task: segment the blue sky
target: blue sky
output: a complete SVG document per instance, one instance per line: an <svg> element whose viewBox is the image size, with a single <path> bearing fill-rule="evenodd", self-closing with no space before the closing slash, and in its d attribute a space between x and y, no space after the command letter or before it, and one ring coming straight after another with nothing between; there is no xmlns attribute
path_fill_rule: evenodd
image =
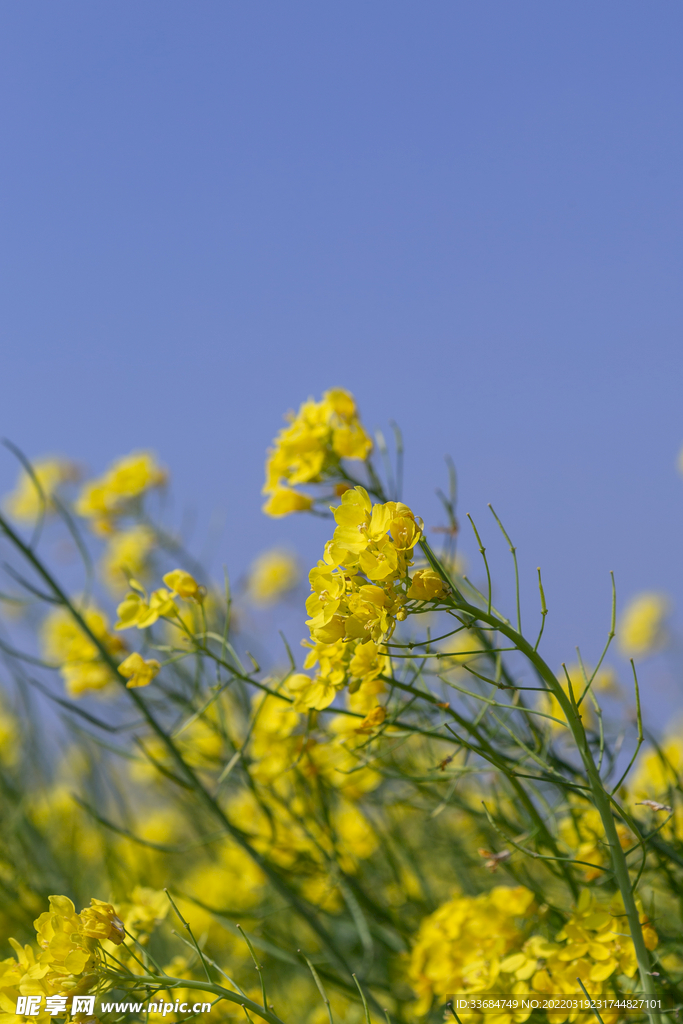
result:
<svg viewBox="0 0 683 1024"><path fill-rule="evenodd" d="M431 526L440 520L433 490L444 482L443 455L450 451L458 465L462 508L484 523L492 500L518 545L530 607L536 566L543 565L551 614L546 651L552 664L572 657L576 642L593 658L609 622L609 570L614 568L622 600L647 587L668 591L680 622L683 482L675 463L683 441L681 239L682 160L680 43L683 11L674 1L588 3L345 0L345 4L146 0L142 3L31 0L0 9L0 195L0 323L3 340L1 431L33 456L52 450L70 454L99 471L113 457L136 447L153 447L173 473L177 508L199 510L198 536L216 509L227 523L216 559L239 574L257 550L284 540L315 559L327 528L307 520L270 522L260 515L263 452L287 409L333 385L352 389L371 428L397 418L407 438L406 498ZM664 659L647 668L651 708L679 693L678 662ZM490 531L492 553L505 573L504 549ZM0 482L9 487L15 468L2 456Z"/></svg>

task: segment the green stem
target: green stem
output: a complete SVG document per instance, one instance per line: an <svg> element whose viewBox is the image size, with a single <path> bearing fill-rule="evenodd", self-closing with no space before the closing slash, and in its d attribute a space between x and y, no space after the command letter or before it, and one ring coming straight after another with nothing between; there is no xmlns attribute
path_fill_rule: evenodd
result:
<svg viewBox="0 0 683 1024"><path fill-rule="evenodd" d="M578 709L568 696L550 668L526 639L507 622L488 612L467 603L460 598L451 602L454 608L494 627L512 642L534 667L543 681L556 698L566 718L584 766L595 806L600 816L610 852L614 877L622 897L636 956L643 993L648 996L654 996L656 991L650 972L651 965L648 951L645 945L638 911L625 855L620 843L609 796L606 791L592 755ZM450 582L433 553L429 550L430 559L440 570L446 582Z"/></svg>
<svg viewBox="0 0 683 1024"><path fill-rule="evenodd" d="M261 1006L247 997L231 991L217 984L205 981L197 981L168 977L164 975L149 975L135 975L135 982L169 989L180 987L211 993L246 1008L270 1024L286 1024L276 1014Z"/></svg>

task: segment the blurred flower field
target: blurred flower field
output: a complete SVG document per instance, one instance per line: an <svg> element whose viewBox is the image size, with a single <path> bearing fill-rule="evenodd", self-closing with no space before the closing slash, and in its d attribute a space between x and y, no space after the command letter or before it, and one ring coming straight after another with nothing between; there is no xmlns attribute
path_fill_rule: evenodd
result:
<svg viewBox="0 0 683 1024"><path fill-rule="evenodd" d="M548 665L542 655L547 608L539 570L537 607L521 608L516 549L494 511L486 525L457 518L454 474L443 500L444 524L429 543L418 509L402 503L402 438L370 437L350 393L334 388L289 415L266 458L264 514L328 517L329 538L311 572L303 648L272 638L281 662L263 666L255 659L244 609L296 599L303 571L295 553L283 547L255 554L247 580L212 579L160 514L170 474L149 451L126 454L93 480L66 458L27 459L17 450L19 478L2 511L0 770L0 958L0 1024L38 1020L209 1019L298 1024L459 1021L463 1024L661 1019L656 1004L676 1020L683 1001L682 873L683 865L683 735L673 723L663 736L647 734L641 712L636 662L667 647L669 600L656 592L639 595L622 613L606 610L605 651L594 666L573 652L562 667ZM464 528L473 530L482 558L479 586L467 574L456 545ZM494 569L485 556L488 531L501 531L510 549L510 564ZM496 608L497 578L504 571L517 581L513 608ZM619 679L610 659L612 640L633 665L631 678ZM59 557L68 548L79 568Z"/></svg>

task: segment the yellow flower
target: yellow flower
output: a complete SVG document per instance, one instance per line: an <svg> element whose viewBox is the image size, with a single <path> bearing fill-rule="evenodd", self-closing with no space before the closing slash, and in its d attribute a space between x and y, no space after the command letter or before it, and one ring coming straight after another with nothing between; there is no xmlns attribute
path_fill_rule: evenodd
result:
<svg viewBox="0 0 683 1024"><path fill-rule="evenodd" d="M422 570L417 570L413 575L410 588L408 590L406 595L408 599L427 600L432 600L443 596L446 592L446 588L441 578L438 573L431 569L424 569Z"/></svg>
<svg viewBox="0 0 683 1024"><path fill-rule="evenodd" d="M288 488L303 483L318 483L338 468L340 458L366 459L373 445L359 420L353 396L340 388L326 391L319 403L311 399L301 405L297 414L288 415L289 424L281 430L268 454L266 466L266 481L263 491L271 496L264 506L264 510L268 515L279 516L311 506L312 499Z"/></svg>
<svg viewBox="0 0 683 1024"><path fill-rule="evenodd" d="M125 938L125 932L123 924L112 905L95 898L91 898L90 907L83 909L79 915L81 924L80 929L81 934L89 938L96 939L100 941L109 940L119 945Z"/></svg>
<svg viewBox="0 0 683 1024"><path fill-rule="evenodd" d="M390 661L384 649L370 639L355 646L354 652L349 665L350 674L363 683L368 683L385 673L390 673Z"/></svg>
<svg viewBox="0 0 683 1024"><path fill-rule="evenodd" d="M582 869L585 880L591 881L602 876L603 872L599 868L609 866L609 849L599 812L595 808L570 799L569 814L560 820L559 827L560 837L577 859L583 862ZM618 822L616 826L620 844L625 850L635 844L635 837L623 823Z"/></svg>
<svg viewBox="0 0 683 1024"><path fill-rule="evenodd" d="M142 687L148 685L159 672L161 667L159 662L154 659L145 660L136 652L132 652L118 667L118 671L124 678L128 679L127 688L133 688Z"/></svg>
<svg viewBox="0 0 683 1024"><path fill-rule="evenodd" d="M298 712L309 710L322 710L332 703L340 687L335 685L329 678L319 677L313 681L303 673L295 673L287 681L287 687L290 693L294 698L293 709Z"/></svg>
<svg viewBox="0 0 683 1024"><path fill-rule="evenodd" d="M159 618L173 615L177 612L172 593L162 588L152 592L148 601L144 592L141 587L140 591L131 591L119 605L117 609L118 619L114 628L119 631L135 626L140 629L147 628L155 623ZM131 579L131 585L140 586L135 581Z"/></svg>
<svg viewBox="0 0 683 1024"><path fill-rule="evenodd" d="M95 643L81 628L67 609L57 608L48 614L42 626L42 645L46 658L57 663L64 678L68 695L77 696L86 691L101 689L112 681L112 673L109 667L103 660ZM107 617L95 607L91 607L82 611L83 619L93 634L98 638L109 653L115 656L125 649L120 639L109 633Z"/></svg>
<svg viewBox="0 0 683 1024"><path fill-rule="evenodd" d="M293 512L306 511L312 507L313 499L307 495L287 487L275 486L262 508L263 512L275 518L284 516Z"/></svg>
<svg viewBox="0 0 683 1024"><path fill-rule="evenodd" d="M202 600L205 593L205 589L199 585L192 575L181 569L177 569L164 575L163 580L173 593L171 596L178 596L184 599L188 599L192 598L198 601Z"/></svg>
<svg viewBox="0 0 683 1024"><path fill-rule="evenodd" d="M140 941L144 942L146 938L161 922L167 915L170 904L165 892L138 885L131 892L129 900L120 906L120 917L123 923L124 929Z"/></svg>
<svg viewBox="0 0 683 1024"><path fill-rule="evenodd" d="M512 888L498 886L479 896L455 896L422 921L410 959L409 977L418 997L416 1012L420 1015L427 1013L435 996L442 1002L458 994L495 992L501 960L522 946L534 905L534 893L523 887Z"/></svg>
<svg viewBox="0 0 683 1024"><path fill-rule="evenodd" d="M0 701L0 765L11 766L16 762L19 751L19 745L21 736L18 722L12 714L4 707L4 703Z"/></svg>
<svg viewBox="0 0 683 1024"><path fill-rule="evenodd" d="M5 506L9 515L19 522L32 522L43 510L50 511L53 497L63 483L77 479L78 473L76 466L67 460L59 458L43 458L32 463L35 479L39 485L39 490L32 476L24 470L21 471L15 488L5 499Z"/></svg>
<svg viewBox="0 0 683 1024"><path fill-rule="evenodd" d="M669 608L669 601L664 595L655 593L644 593L634 597L623 613L617 633L618 643L623 654L629 657L645 656L654 653L663 646L666 640L665 618Z"/></svg>
<svg viewBox="0 0 683 1024"><path fill-rule="evenodd" d="M153 531L147 526L139 524L126 530L115 532L109 537L101 565L103 576L110 590L116 592L125 588L130 577L138 578L144 576L150 553L156 544Z"/></svg>
<svg viewBox="0 0 683 1024"><path fill-rule="evenodd" d="M334 811L332 815L332 824L336 833L340 868L348 873L354 872L357 867L358 860L369 858L377 848L378 842L376 834L362 812L353 804L344 800Z"/></svg>
<svg viewBox="0 0 683 1024"><path fill-rule="evenodd" d="M381 725L384 721L386 717L386 709L378 704L365 717L355 731L362 733L369 733Z"/></svg>
<svg viewBox="0 0 683 1024"><path fill-rule="evenodd" d="M653 800L675 805L677 810L680 804L678 792L683 771L683 739L678 735L674 734L664 737L657 749L646 748L642 751L636 763L635 769L629 783L629 789L637 805L644 800ZM679 813L665 828L665 834L669 834L675 828L677 837L681 839L681 828Z"/></svg>
<svg viewBox="0 0 683 1024"><path fill-rule="evenodd" d="M295 587L299 579L299 570L296 558L285 550L276 548L262 553L253 563L250 570L247 587L249 595L254 603L260 605L268 605L276 602L282 596Z"/></svg>
<svg viewBox="0 0 683 1024"><path fill-rule="evenodd" d="M343 493L341 505L332 509L337 524L333 539L325 545L324 558L309 573L311 593L306 602L311 640L305 668L310 668L319 661L320 669L313 683L319 684L319 690L301 683L297 696L297 710L329 706L349 674L360 683L370 681L390 669L390 662L382 645L391 635L399 618L403 616L408 567L412 564L412 552L422 533L422 526L408 506L395 501L373 505L365 488L357 487Z"/></svg>
<svg viewBox="0 0 683 1024"><path fill-rule="evenodd" d="M153 488L165 484L167 477L166 472L159 466L151 453L142 451L132 453L115 461L102 476L87 482L82 489L75 505L78 514L91 519L105 529L112 518L124 512L131 501Z"/></svg>
<svg viewBox="0 0 683 1024"><path fill-rule="evenodd" d="M567 673L563 670L556 676L564 692L569 696L568 673L574 697L577 702L583 697L579 710L585 727L591 729L596 728L597 720L589 691L583 696L592 673L592 668L575 663L567 666ZM539 701L539 709L560 721L548 721L550 727L554 733L569 726L562 725L566 720L557 697L551 693L541 694ZM610 693L618 692L614 670L608 666L597 671L590 690L597 692Z"/></svg>

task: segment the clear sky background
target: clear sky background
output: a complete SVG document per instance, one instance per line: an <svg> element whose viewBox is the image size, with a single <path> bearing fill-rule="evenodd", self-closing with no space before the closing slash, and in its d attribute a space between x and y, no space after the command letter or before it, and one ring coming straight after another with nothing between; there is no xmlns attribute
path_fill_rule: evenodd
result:
<svg viewBox="0 0 683 1024"><path fill-rule="evenodd" d="M485 506L491 500L518 544L530 609L536 565L543 566L550 611L546 652L552 664L571 659L576 642L594 659L609 622L609 569L615 569L622 603L643 588L668 591L681 622L683 481L675 465L683 441L682 142L682 8L679 2L482 0L300 2L30 0L0 7L0 328L2 332L1 430L31 455L63 451L99 471L114 457L137 447L153 447L172 471L177 508L199 510L197 537L204 536L212 509L226 517L215 560L239 574L258 550L283 541L300 548L305 562L317 557L328 527L305 519L271 521L260 514L263 453L287 409L333 385L352 389L370 428L397 418L406 436L406 498L431 526L441 521L433 489L444 483L443 456L449 451L458 463L462 512L470 511L487 530L499 574L509 572ZM654 716L681 693L677 657L645 665L646 699ZM16 472L9 456L1 456L0 481L7 489Z"/></svg>

